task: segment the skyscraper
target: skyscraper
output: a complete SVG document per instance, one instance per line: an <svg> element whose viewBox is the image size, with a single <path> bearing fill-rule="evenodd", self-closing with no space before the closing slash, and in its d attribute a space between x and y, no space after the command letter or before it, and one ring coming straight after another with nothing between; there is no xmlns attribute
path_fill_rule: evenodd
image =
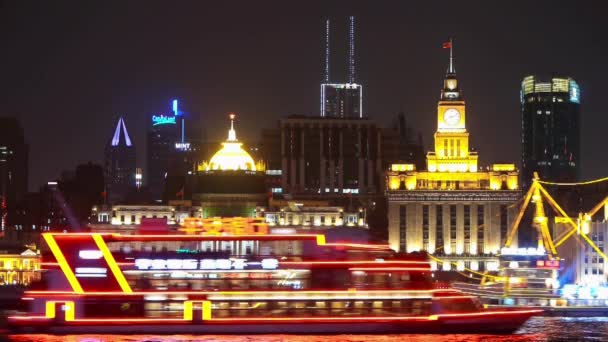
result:
<svg viewBox="0 0 608 342"><path fill-rule="evenodd" d="M541 179L567 182L576 181L579 173L580 157L580 92L579 87L575 81L568 77L553 77L545 81L535 76L528 76L523 79L521 89L522 127L522 182L525 186L529 186L534 172L538 172Z"/></svg>
<svg viewBox="0 0 608 342"><path fill-rule="evenodd" d="M17 203L27 192L28 180L28 158L29 148L25 140L23 129L16 118L2 117L0 120L0 234L5 230Z"/></svg>
<svg viewBox="0 0 608 342"><path fill-rule="evenodd" d="M105 151L104 176L109 203L116 203L123 200L128 191L136 186L135 172L136 170L136 152L127 130L124 118L120 116L112 137L106 145Z"/></svg>
<svg viewBox="0 0 608 342"><path fill-rule="evenodd" d="M163 194L165 181L168 171L171 157L175 150L175 144L179 138L175 115L152 115L152 125L148 133L147 148L147 184L152 195L155 200L160 200Z"/></svg>
<svg viewBox="0 0 608 342"><path fill-rule="evenodd" d="M325 55L324 78L321 87L320 117L349 118L363 118L363 104L362 85L356 83L355 74L355 27L354 16L349 17L347 67L348 65L348 79L346 83L332 83L330 75L330 22L328 18L325 23Z"/></svg>

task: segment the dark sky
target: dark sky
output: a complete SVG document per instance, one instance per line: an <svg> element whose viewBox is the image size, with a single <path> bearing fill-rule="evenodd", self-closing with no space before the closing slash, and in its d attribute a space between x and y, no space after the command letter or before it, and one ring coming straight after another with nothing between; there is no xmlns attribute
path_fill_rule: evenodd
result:
<svg viewBox="0 0 608 342"><path fill-rule="evenodd" d="M319 83L321 78L323 18L333 18L336 47L332 64L334 81L345 74L344 38L348 14L357 16L357 59L358 81L364 85L365 111L371 117L387 125L398 111L404 110L415 127L422 132L427 147L431 147L436 117L436 104L447 64L447 53L440 46L450 35L455 37L456 67L467 104L467 117L472 145L480 151L480 164L520 160L520 130L519 85L525 74L561 73L575 78L582 89L582 176L588 178L608 175L608 166L603 139L608 121L605 100L608 77L608 30L601 1L361 1L201 1L33 2L0 0L0 115L20 118L30 145L30 190L81 162L102 161L104 145L111 136L116 114L126 114L128 128L138 149L138 164L144 166L146 116L167 110L171 97L181 98L184 110L200 116L211 139L225 139L227 112L238 112L237 132L244 141L258 140L260 128L275 126L278 118L291 114L318 115Z"/></svg>

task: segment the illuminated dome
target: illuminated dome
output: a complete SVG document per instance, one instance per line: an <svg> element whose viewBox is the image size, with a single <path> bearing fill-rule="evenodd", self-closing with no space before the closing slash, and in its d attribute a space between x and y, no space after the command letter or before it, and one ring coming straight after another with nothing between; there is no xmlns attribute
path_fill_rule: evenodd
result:
<svg viewBox="0 0 608 342"><path fill-rule="evenodd" d="M216 170L235 170L256 171L257 169L256 164L251 156L242 147L242 143L238 142L234 128L234 122L235 114L230 115L231 124L227 141L222 143L222 148L213 155L209 162L204 167L205 171Z"/></svg>

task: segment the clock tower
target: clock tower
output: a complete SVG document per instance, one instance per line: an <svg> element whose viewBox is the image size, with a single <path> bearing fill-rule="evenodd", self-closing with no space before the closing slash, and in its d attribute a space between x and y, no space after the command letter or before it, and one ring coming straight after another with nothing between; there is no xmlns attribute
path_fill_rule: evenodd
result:
<svg viewBox="0 0 608 342"><path fill-rule="evenodd" d="M466 107L459 86L454 65L453 48L453 42L451 41L444 46L449 48L450 52L449 65L446 75L438 104L437 117L437 130L434 136L435 144L435 151L427 153L427 169L431 172L477 172L477 153L469 151L469 134L466 130Z"/></svg>

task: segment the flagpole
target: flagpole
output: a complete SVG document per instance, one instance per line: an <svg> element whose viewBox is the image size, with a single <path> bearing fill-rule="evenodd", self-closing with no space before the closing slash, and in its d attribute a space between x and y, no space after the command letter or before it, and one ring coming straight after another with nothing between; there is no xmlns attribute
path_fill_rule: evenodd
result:
<svg viewBox="0 0 608 342"><path fill-rule="evenodd" d="M455 72L453 66L453 39L454 38L450 37L450 69L450 73L454 73Z"/></svg>

